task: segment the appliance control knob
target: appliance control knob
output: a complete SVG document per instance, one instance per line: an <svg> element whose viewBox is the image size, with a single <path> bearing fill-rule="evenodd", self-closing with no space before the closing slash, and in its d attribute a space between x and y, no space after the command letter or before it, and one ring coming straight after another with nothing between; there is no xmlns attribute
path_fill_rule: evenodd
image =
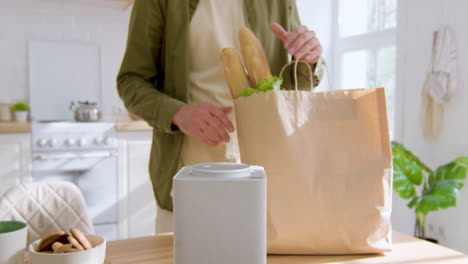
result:
<svg viewBox="0 0 468 264"><path fill-rule="evenodd" d="M71 146L75 145L75 140L71 138L69 138L65 140L65 145L69 147L73 147Z"/></svg>
<svg viewBox="0 0 468 264"><path fill-rule="evenodd" d="M85 146L87 143L86 139L84 138L80 138L77 142L78 146L81 147Z"/></svg>
<svg viewBox="0 0 468 264"><path fill-rule="evenodd" d="M114 139L111 137L106 137L103 142L104 142L105 145L112 145L114 143Z"/></svg>
<svg viewBox="0 0 468 264"><path fill-rule="evenodd" d="M47 141L47 145L52 148L53 148L57 147L57 140L55 139L50 139Z"/></svg>
<svg viewBox="0 0 468 264"><path fill-rule="evenodd" d="M103 144L103 139L100 137L98 137L94 139L94 143L95 145L99 145Z"/></svg>
<svg viewBox="0 0 468 264"><path fill-rule="evenodd" d="M46 139L38 139L36 143L37 145L37 146L41 147L45 147L47 144L47 143Z"/></svg>

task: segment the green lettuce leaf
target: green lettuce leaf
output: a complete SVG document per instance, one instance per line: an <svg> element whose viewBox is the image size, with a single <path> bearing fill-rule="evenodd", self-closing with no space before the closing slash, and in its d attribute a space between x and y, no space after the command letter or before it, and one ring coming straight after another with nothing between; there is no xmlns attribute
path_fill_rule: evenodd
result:
<svg viewBox="0 0 468 264"><path fill-rule="evenodd" d="M282 88L283 80L282 78L279 78L275 76L269 78L265 78L264 80L259 83L257 89L249 88L244 89L239 95L239 97L247 97L253 94L265 93L265 92L273 90L284 90L286 89Z"/></svg>

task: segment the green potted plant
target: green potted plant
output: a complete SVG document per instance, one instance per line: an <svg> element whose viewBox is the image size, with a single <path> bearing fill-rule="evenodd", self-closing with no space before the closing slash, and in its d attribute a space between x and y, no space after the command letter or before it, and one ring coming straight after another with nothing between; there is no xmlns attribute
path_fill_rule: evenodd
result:
<svg viewBox="0 0 468 264"><path fill-rule="evenodd" d="M28 118L28 114L30 109L28 104L27 104L23 102L18 102L14 104L13 104L10 109L12 111L13 115L15 121L20 122L27 122Z"/></svg>
<svg viewBox="0 0 468 264"><path fill-rule="evenodd" d="M464 185L464 181L468 172L468 157L460 157L453 160L446 164L440 166L434 171L427 166L416 156L402 145L396 142L392 142L393 164L393 182L394 190L400 197L409 201L407 206L415 211L416 219L415 236L423 239L430 240L426 236L426 225L427 217L430 212L445 209L452 207L456 207L460 191Z"/></svg>

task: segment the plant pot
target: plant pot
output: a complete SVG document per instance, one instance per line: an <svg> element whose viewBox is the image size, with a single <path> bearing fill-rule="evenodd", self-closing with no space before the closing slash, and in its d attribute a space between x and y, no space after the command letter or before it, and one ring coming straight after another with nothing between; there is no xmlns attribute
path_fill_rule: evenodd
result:
<svg viewBox="0 0 468 264"><path fill-rule="evenodd" d="M29 111L13 111L13 113L14 121L19 122L27 122L28 120L28 115Z"/></svg>
<svg viewBox="0 0 468 264"><path fill-rule="evenodd" d="M419 238L425 240L429 242L431 242L437 244L438 244L438 240L431 238Z"/></svg>
<svg viewBox="0 0 468 264"><path fill-rule="evenodd" d="M415 234L415 237L419 239L423 240L437 244L438 244L438 240L437 239L421 236L419 236Z"/></svg>

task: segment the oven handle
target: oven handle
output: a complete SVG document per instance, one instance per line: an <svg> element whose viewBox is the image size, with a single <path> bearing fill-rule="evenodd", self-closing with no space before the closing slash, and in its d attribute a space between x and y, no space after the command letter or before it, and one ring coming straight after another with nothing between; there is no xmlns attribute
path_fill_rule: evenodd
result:
<svg viewBox="0 0 468 264"><path fill-rule="evenodd" d="M64 153L56 154L37 154L33 156L33 160L65 160L63 159L71 160L76 159L97 158L105 158L114 157L118 156L116 151L112 151L110 152L94 152L78 154L69 154L71 153L63 154Z"/></svg>

